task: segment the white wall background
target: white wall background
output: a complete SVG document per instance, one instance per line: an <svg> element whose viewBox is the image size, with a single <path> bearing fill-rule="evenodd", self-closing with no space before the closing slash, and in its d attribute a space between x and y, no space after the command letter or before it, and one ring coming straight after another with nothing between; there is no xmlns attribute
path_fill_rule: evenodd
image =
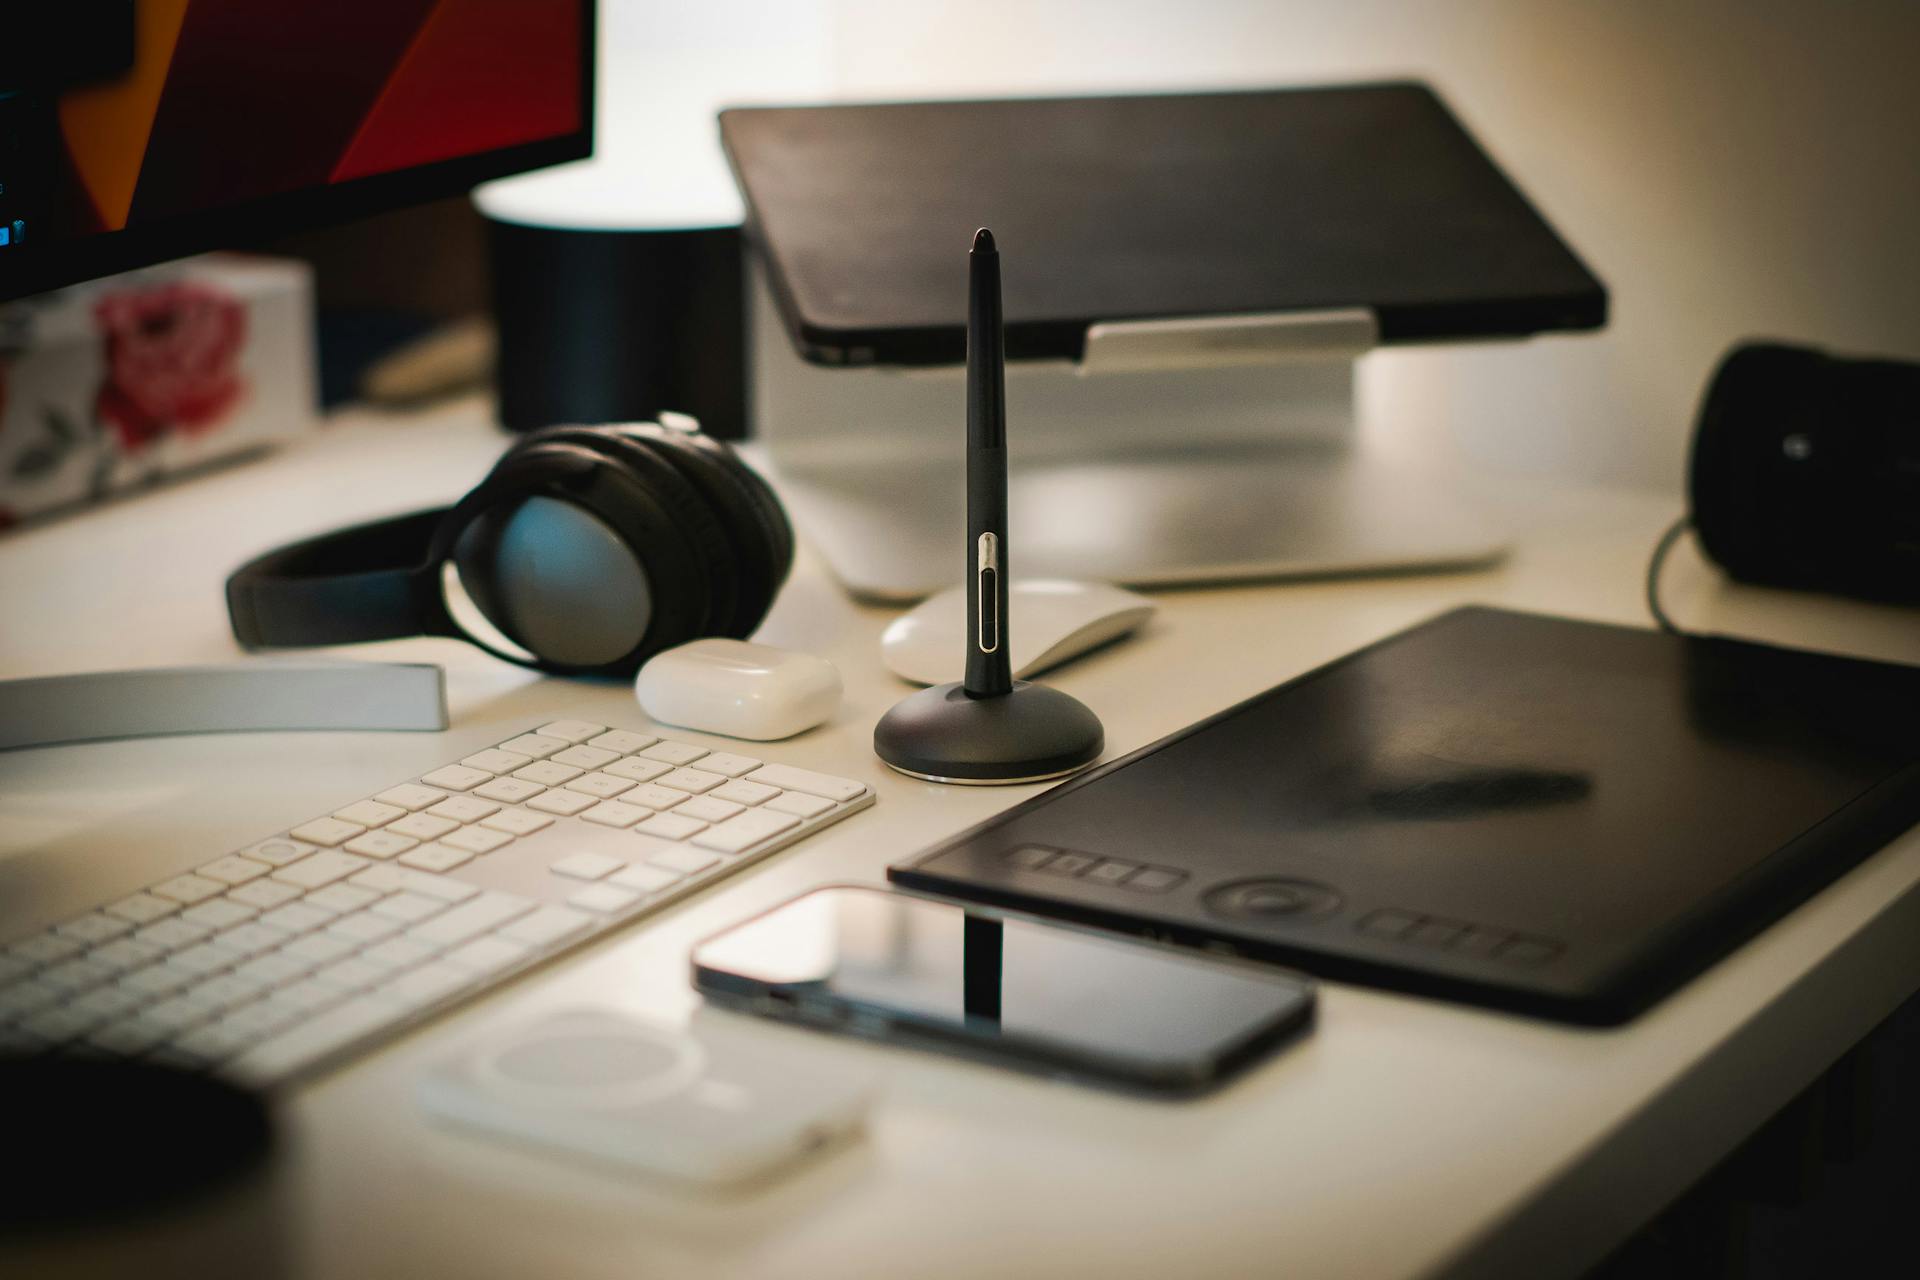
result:
<svg viewBox="0 0 1920 1280"><path fill-rule="evenodd" d="M1481 467L1679 489L1693 410L1710 366L1739 337L1769 335L1920 359L1920 2L1817 3L1812 0L1105 0L707 0L697 8L667 0L607 0L609 93L658 92L661 67L723 99L781 101L1284 84L1413 74L1431 82L1610 287L1614 319L1602 335L1375 353L1364 371L1368 432L1379 445L1410 457L1449 452ZM647 115L621 117L620 145Z"/></svg>

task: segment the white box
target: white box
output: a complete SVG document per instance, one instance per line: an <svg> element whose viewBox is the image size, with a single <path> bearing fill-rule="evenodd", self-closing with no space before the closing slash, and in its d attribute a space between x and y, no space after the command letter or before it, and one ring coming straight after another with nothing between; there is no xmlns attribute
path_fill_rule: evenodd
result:
<svg viewBox="0 0 1920 1280"><path fill-rule="evenodd" d="M91 501L266 445L312 428L318 423L312 285L306 264L282 259L215 255L105 279L0 306L0 530L24 518Z"/></svg>

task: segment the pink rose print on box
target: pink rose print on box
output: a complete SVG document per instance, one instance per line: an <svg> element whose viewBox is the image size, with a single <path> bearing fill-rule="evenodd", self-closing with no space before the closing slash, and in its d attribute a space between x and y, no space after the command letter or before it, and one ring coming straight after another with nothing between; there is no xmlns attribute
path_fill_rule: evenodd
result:
<svg viewBox="0 0 1920 1280"><path fill-rule="evenodd" d="M247 388L238 363L246 341L247 311L238 300L203 283L177 282L157 287L109 294L97 302L94 312L105 343L107 371L97 397L96 412L101 423L112 428L125 452L137 452L174 430L197 436L219 425L239 402Z"/></svg>

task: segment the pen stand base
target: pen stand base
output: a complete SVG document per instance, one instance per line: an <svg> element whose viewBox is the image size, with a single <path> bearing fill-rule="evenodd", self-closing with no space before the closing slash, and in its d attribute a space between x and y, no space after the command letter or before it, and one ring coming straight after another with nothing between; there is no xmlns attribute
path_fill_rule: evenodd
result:
<svg viewBox="0 0 1920 1280"><path fill-rule="evenodd" d="M1075 772L1097 760L1104 748L1104 728L1091 710L1069 695L1046 686L1016 680L1010 693L992 698L972 698L957 681L921 690L898 702L875 726L874 747L881 760L896 771L928 781L977 785L1005 785L1053 780Z"/></svg>

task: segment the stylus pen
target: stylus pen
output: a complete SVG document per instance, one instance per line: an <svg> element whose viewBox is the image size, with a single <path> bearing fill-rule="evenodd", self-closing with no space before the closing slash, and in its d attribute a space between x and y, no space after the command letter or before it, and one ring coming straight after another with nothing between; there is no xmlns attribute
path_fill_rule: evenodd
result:
<svg viewBox="0 0 1920 1280"><path fill-rule="evenodd" d="M967 459L969 570L968 615L969 643L963 691L974 697L997 697L1011 692L1012 678L1007 646L1007 474L1004 339L999 258L992 233L985 227L977 230L969 257L969 303L967 345Z"/></svg>

